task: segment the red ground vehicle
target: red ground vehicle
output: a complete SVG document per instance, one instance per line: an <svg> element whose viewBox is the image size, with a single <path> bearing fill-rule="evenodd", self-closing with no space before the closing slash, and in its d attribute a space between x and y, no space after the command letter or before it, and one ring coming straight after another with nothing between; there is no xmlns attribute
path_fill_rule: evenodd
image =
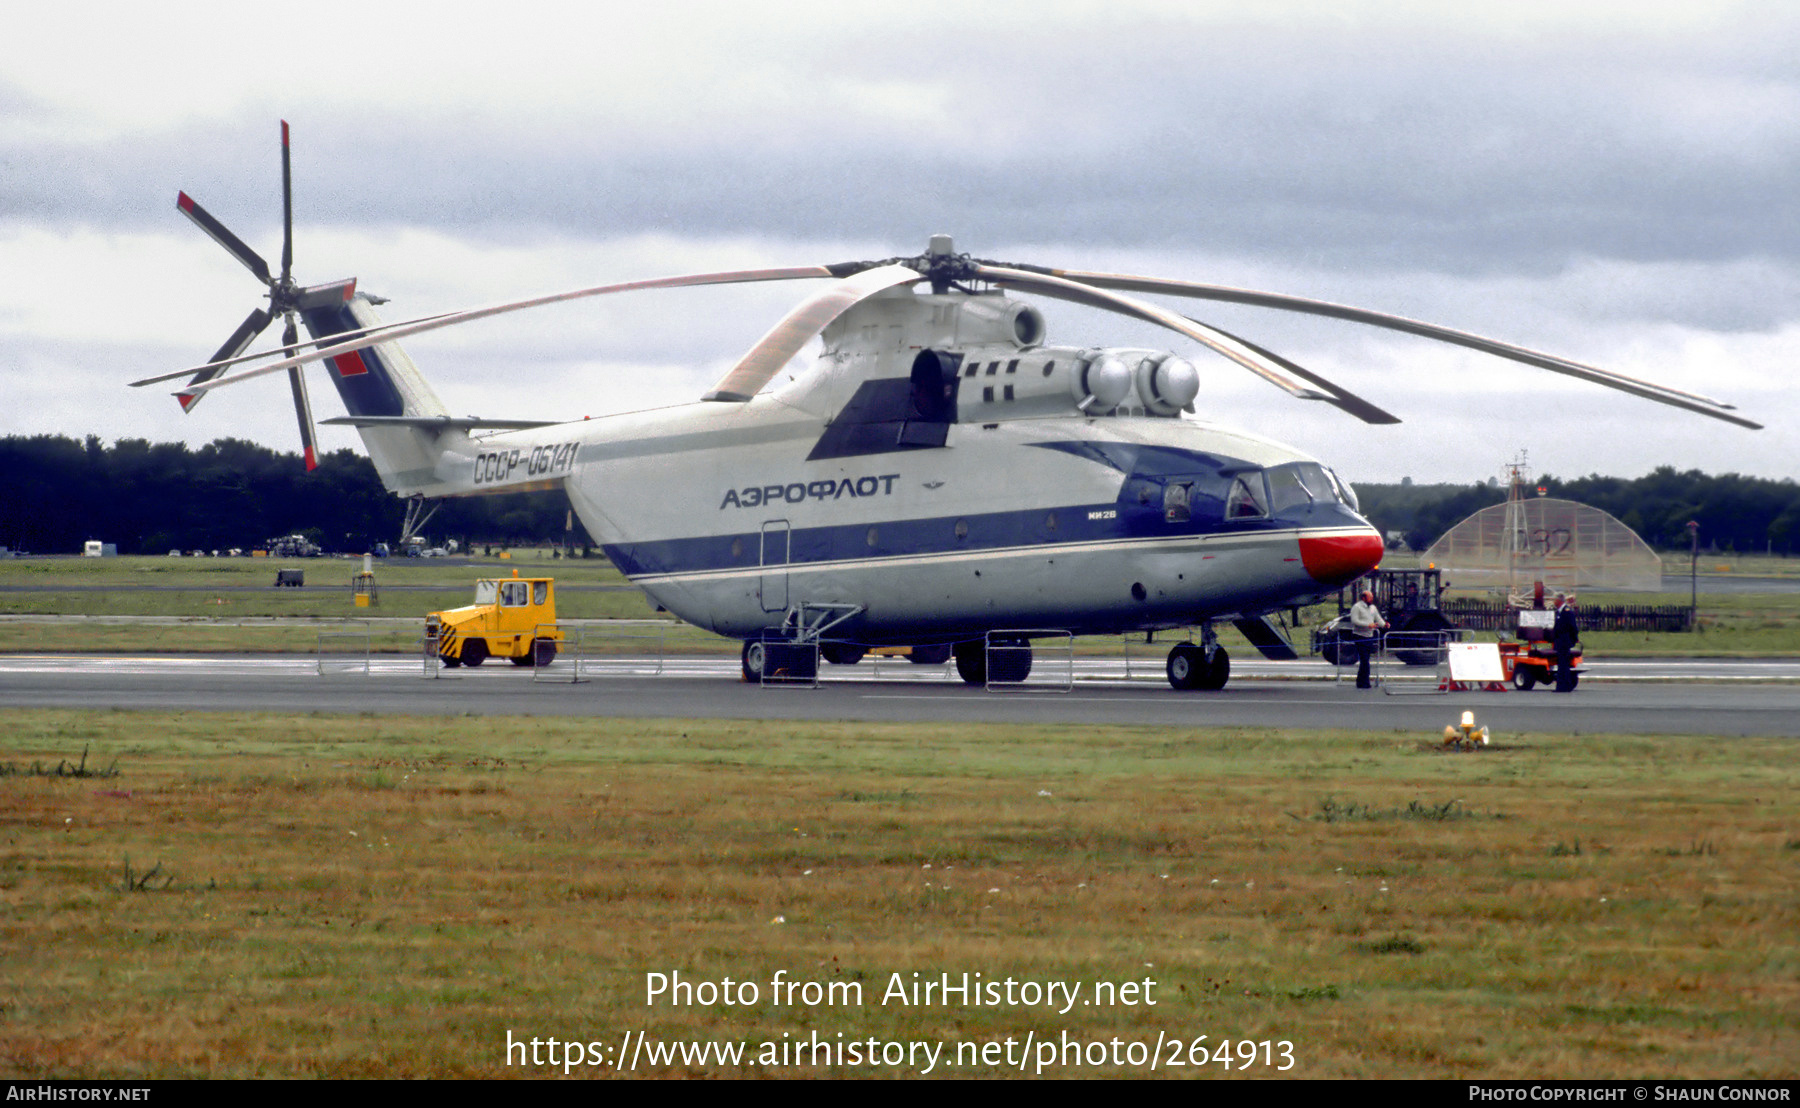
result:
<svg viewBox="0 0 1800 1108"><path fill-rule="evenodd" d="M1556 678L1556 655L1552 639L1556 612L1546 609L1522 609L1517 611L1517 640L1499 643L1505 675L1519 691L1528 691L1537 685L1553 685ZM1571 690L1579 681L1582 649L1580 643L1575 643L1571 665Z"/></svg>

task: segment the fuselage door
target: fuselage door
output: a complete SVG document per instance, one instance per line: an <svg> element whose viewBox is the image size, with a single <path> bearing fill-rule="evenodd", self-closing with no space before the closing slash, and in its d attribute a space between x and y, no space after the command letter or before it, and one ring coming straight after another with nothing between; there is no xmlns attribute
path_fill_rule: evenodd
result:
<svg viewBox="0 0 1800 1108"><path fill-rule="evenodd" d="M787 520L777 520L764 522L761 533L761 581L759 589L762 609L766 612L785 611L788 606L788 579L787 568L790 550L790 528Z"/></svg>

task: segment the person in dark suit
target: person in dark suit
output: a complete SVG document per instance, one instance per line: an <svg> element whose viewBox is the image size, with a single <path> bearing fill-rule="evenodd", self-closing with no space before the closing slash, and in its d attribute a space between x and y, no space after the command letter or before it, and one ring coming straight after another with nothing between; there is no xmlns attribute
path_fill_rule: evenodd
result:
<svg viewBox="0 0 1800 1108"><path fill-rule="evenodd" d="M1579 631L1575 613L1574 598L1558 595L1552 633L1552 643L1555 654L1555 691L1561 693L1571 692L1576 686L1576 677L1573 670L1573 664L1579 639Z"/></svg>

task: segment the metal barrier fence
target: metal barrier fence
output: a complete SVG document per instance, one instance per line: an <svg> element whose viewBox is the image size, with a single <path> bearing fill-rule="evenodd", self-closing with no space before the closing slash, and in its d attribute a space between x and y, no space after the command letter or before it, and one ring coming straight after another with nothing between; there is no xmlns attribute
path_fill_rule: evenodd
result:
<svg viewBox="0 0 1800 1108"><path fill-rule="evenodd" d="M763 658L760 670L760 687L819 688L820 645L817 640L798 642L771 639L762 641Z"/></svg>
<svg viewBox="0 0 1800 1108"><path fill-rule="evenodd" d="M1443 694L1448 691L1450 684L1448 645L1460 637L1456 630L1390 632L1383 636L1376 658L1377 681L1385 694L1394 696ZM1429 665L1418 664L1421 659L1429 659Z"/></svg>
<svg viewBox="0 0 1800 1108"><path fill-rule="evenodd" d="M667 633L681 625L665 620L608 620L592 622L563 621L539 625L535 632L534 683L579 683L594 677L659 676L667 673Z"/></svg>
<svg viewBox="0 0 1800 1108"><path fill-rule="evenodd" d="M365 625L361 631L351 631L317 632L316 671L320 677L327 673L327 657L348 660L335 662L333 667L335 672L349 672L359 669L366 675L371 672L370 664L372 629ZM327 643L335 645L342 644L346 649L327 650Z"/></svg>
<svg viewBox="0 0 1800 1108"><path fill-rule="evenodd" d="M1065 629L1010 629L989 632L984 636L986 692L1070 692L1074 682L1073 635ZM1060 656L1050 651L1034 649L1033 637L1040 641L1061 639Z"/></svg>

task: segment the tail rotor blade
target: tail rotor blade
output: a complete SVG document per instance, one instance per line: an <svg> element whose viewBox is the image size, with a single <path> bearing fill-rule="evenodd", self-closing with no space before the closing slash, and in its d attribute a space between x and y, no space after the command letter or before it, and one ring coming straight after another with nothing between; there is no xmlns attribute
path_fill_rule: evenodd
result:
<svg viewBox="0 0 1800 1108"><path fill-rule="evenodd" d="M289 369L290 385L295 405L301 440L305 468L309 472L317 468L316 434L302 367L296 366ZM287 319L283 337L283 343L289 357L294 354L298 338L297 328L291 313Z"/></svg>
<svg viewBox="0 0 1800 1108"><path fill-rule="evenodd" d="M310 472L318 466L314 423L302 369L294 366L289 371L291 389L294 399L306 470Z"/></svg>
<svg viewBox="0 0 1800 1108"><path fill-rule="evenodd" d="M270 313L259 308L252 311L213 356L209 361L216 362L229 361L234 358L272 322L273 317ZM185 413L190 412L204 394L200 391L179 393L177 397ZM200 370L189 383L198 384L212 379L225 371L225 366Z"/></svg>
<svg viewBox="0 0 1800 1108"><path fill-rule="evenodd" d="M178 209L250 270L265 285L272 284L272 279L267 262L183 191L178 196Z"/></svg>
<svg viewBox="0 0 1800 1108"><path fill-rule="evenodd" d="M285 286L291 282L293 251L293 229L291 171L288 123L284 119L281 123L281 146L284 219L284 231L281 270L281 283Z"/></svg>

